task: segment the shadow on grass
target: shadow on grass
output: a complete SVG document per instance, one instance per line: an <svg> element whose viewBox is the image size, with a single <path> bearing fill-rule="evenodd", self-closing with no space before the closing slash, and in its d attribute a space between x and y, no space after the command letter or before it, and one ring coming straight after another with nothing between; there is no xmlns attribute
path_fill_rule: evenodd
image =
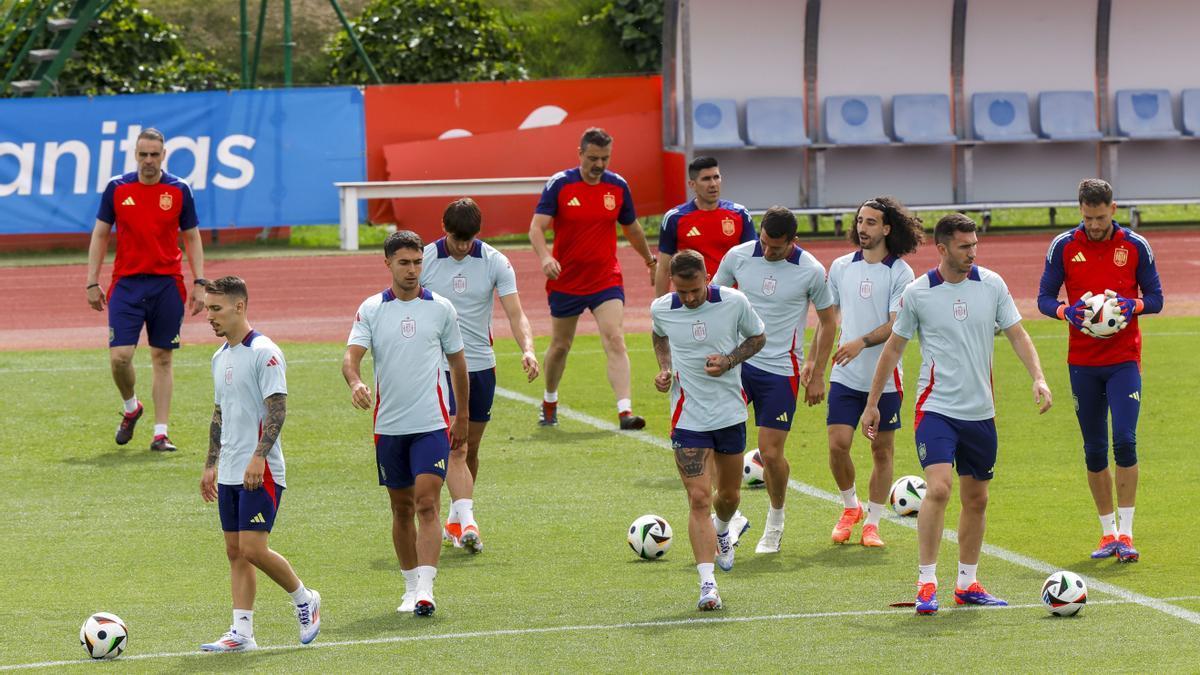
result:
<svg viewBox="0 0 1200 675"><path fill-rule="evenodd" d="M123 448L110 448L105 452L94 454L61 457L60 463L72 466L89 466L97 468L109 468L133 465L142 465L169 461L176 456L182 456L179 452L172 453L154 452L140 445L136 446L132 444Z"/></svg>

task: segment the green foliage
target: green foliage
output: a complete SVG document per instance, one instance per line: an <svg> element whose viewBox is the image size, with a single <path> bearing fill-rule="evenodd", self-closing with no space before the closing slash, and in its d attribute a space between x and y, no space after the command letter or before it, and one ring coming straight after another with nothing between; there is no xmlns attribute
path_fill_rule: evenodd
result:
<svg viewBox="0 0 1200 675"><path fill-rule="evenodd" d="M639 71L644 72L659 72L661 68L663 5L662 0L609 0L597 14L583 17L581 25L599 22L607 26L610 32L615 35L623 51L631 55Z"/></svg>
<svg viewBox="0 0 1200 675"><path fill-rule="evenodd" d="M222 68L203 54L186 50L181 44L178 28L159 19L137 5L136 0L115 0L99 19L96 26L82 36L75 50L77 55L68 61L59 78L55 93L59 95L104 95L138 93L195 91L230 88L236 84L236 74ZM14 47L0 57L0 67L7 71L19 47ZM43 32L33 48L47 48L54 36L48 32ZM72 3L63 1L51 16L66 16ZM32 64L22 64L15 79L27 78L32 72ZM0 40L16 27L10 24L0 27ZM34 0L20 0L21 4Z"/></svg>
<svg viewBox="0 0 1200 675"><path fill-rule="evenodd" d="M353 31L385 83L408 83L526 79L522 45L496 9L486 7L478 0L373 0L353 23ZM337 32L325 49L333 58L329 81L342 84L370 84L369 74L345 32Z"/></svg>

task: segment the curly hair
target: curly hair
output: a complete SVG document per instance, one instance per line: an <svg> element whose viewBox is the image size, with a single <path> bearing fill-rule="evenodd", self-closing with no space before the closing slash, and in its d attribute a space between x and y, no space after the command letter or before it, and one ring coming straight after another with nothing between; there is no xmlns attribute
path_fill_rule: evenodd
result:
<svg viewBox="0 0 1200 675"><path fill-rule="evenodd" d="M881 212L883 216L883 222L891 228L885 239L885 245L890 255L898 257L913 253L924 240L925 236L921 219L909 212L899 200L891 196L881 196L863 202L856 211L855 223L862 208L868 207ZM849 241L858 244L857 227L851 227L847 234Z"/></svg>

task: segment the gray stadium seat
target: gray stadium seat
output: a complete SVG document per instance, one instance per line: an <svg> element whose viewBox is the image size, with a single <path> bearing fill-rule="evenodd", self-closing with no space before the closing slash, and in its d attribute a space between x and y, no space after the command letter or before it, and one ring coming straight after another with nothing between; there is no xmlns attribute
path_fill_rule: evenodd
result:
<svg viewBox="0 0 1200 675"><path fill-rule="evenodd" d="M736 102L732 99L698 99L693 102L693 147L702 149L739 148L745 145L740 136Z"/></svg>
<svg viewBox="0 0 1200 675"><path fill-rule="evenodd" d="M1093 93L1089 91L1048 91L1039 93L1039 116L1042 135L1053 140L1072 141L1095 140L1103 138L1097 127L1095 102Z"/></svg>
<svg viewBox="0 0 1200 675"><path fill-rule="evenodd" d="M845 145L873 145L890 143L890 139L884 134L882 114L882 102L879 96L833 96L825 99L823 120L826 139L831 143Z"/></svg>
<svg viewBox="0 0 1200 675"><path fill-rule="evenodd" d="M1200 89L1186 89L1181 92L1181 103L1183 127L1184 133L1191 136L1200 136Z"/></svg>
<svg viewBox="0 0 1200 675"><path fill-rule="evenodd" d="M952 130L949 96L943 94L911 94L893 96L892 107L894 134L898 142L913 144L933 144L952 143L958 139Z"/></svg>
<svg viewBox="0 0 1200 675"><path fill-rule="evenodd" d="M806 136L804 120L804 100L799 97L768 97L747 99L746 104L746 134L749 145L764 147L802 147L810 144L810 139Z"/></svg>
<svg viewBox="0 0 1200 675"><path fill-rule="evenodd" d="M972 95L972 105L973 133L975 138L983 141L1012 142L1030 141L1038 139L1030 127L1029 102L1027 95L1022 92L982 92Z"/></svg>
<svg viewBox="0 0 1200 675"><path fill-rule="evenodd" d="M1182 135L1174 125L1170 92L1165 89L1148 89L1146 90L1120 90L1116 92L1116 119L1118 135L1134 138L1174 138Z"/></svg>

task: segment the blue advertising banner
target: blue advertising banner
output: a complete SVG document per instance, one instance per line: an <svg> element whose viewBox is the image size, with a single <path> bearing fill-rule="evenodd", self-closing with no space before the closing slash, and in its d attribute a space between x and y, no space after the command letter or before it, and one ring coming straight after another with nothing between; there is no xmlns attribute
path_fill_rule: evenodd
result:
<svg viewBox="0 0 1200 675"><path fill-rule="evenodd" d="M138 95L86 98L0 99L0 234L83 233L92 231L101 195L112 176L136 170L135 141L142 128L157 127L166 137L166 170L191 184L201 228L281 226L339 222L338 197L334 181L365 181L365 144L363 95L356 87Z"/></svg>

